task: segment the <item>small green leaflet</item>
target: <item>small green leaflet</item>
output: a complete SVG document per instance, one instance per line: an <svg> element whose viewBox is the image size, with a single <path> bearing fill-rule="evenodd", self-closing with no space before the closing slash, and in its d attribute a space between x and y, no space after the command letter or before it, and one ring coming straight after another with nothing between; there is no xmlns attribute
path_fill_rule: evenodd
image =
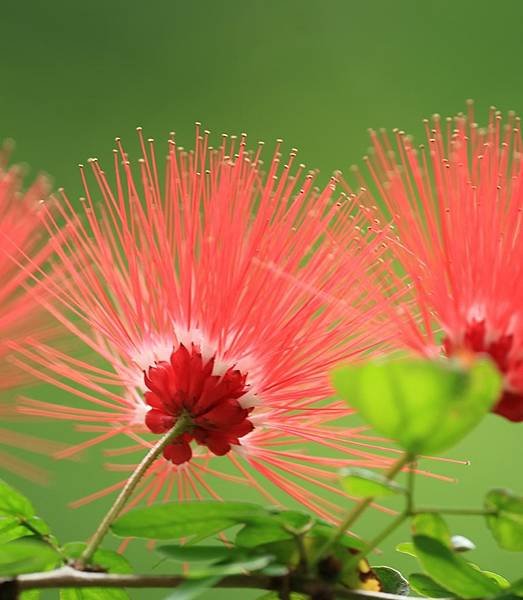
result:
<svg viewBox="0 0 523 600"><path fill-rule="evenodd" d="M350 467L341 470L340 473L342 487L351 497L380 497L405 493L405 490L400 485L388 479L382 473L361 468Z"/></svg>
<svg viewBox="0 0 523 600"><path fill-rule="evenodd" d="M502 548L512 551L523 551L523 498L508 490L500 489L490 490L485 499L485 506L487 510L496 510L497 514L487 516L487 524L497 542Z"/></svg>

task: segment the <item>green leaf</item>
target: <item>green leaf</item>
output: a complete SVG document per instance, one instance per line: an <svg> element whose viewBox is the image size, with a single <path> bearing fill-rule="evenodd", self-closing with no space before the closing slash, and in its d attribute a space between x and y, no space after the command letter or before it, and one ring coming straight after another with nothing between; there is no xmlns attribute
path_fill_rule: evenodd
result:
<svg viewBox="0 0 523 600"><path fill-rule="evenodd" d="M40 597L40 590L34 589L33 590L29 590L22 592L20 596L20 600L38 600Z"/></svg>
<svg viewBox="0 0 523 600"><path fill-rule="evenodd" d="M464 559L439 540L425 535L415 535L413 539L418 559L425 570L439 585L443 586L458 596L465 599L496 595L500 592L500 587L492 580L481 572L475 569Z"/></svg>
<svg viewBox="0 0 523 600"><path fill-rule="evenodd" d="M510 490L497 489L489 491L485 499L485 506L487 510L496 510L497 514L487 516L487 524L500 547L513 551L523 551L523 497L517 495Z"/></svg>
<svg viewBox="0 0 523 600"><path fill-rule="evenodd" d="M17 517L7 517L0 518L0 545L3 545L9 542L31 534L26 528L20 525L20 519Z"/></svg>
<svg viewBox="0 0 523 600"><path fill-rule="evenodd" d="M315 524L307 538L315 540L317 544L321 544L332 537L334 529L333 525L320 521ZM339 546L351 549L358 550L358 551L363 549L365 545L362 540L348 533L344 534L338 542Z"/></svg>
<svg viewBox="0 0 523 600"><path fill-rule="evenodd" d="M35 512L33 506L27 498L3 481L0 479L0 515L4 516L5 515L28 519L34 516Z"/></svg>
<svg viewBox="0 0 523 600"><path fill-rule="evenodd" d="M40 518L35 516L27 518L16 516L7 516L5 517L0 517L0 545L2 545L22 537L33 536L50 536L50 531L48 525Z"/></svg>
<svg viewBox="0 0 523 600"><path fill-rule="evenodd" d="M158 551L170 559L182 562L211 562L225 559L231 554L231 548L224 545L206 546L199 545L195 546L179 545L166 545L158 547Z"/></svg>
<svg viewBox="0 0 523 600"><path fill-rule="evenodd" d="M197 502L181 503L177 502L155 505L130 511L116 520L110 528L117 535L125 537L136 537L148 539L170 539L182 537L203 539L237 524L255 522L261 519L271 523L272 517L268 512L257 505L245 503L237 503L205 502Z"/></svg>
<svg viewBox="0 0 523 600"><path fill-rule="evenodd" d="M273 557L275 562L288 568L293 568L299 565L300 559L300 553L297 545L295 539L285 539L273 541L252 546L240 546L236 543L236 548L239 553L243 552L245 556L252 556L269 555ZM304 546L309 550L308 538L304 538Z"/></svg>
<svg viewBox="0 0 523 600"><path fill-rule="evenodd" d="M395 549L399 552L403 554L406 554L414 557L417 558L416 549L415 551L414 544L411 542L404 542L398 544Z"/></svg>
<svg viewBox="0 0 523 600"><path fill-rule="evenodd" d="M306 513L298 511L284 510L282 511L273 512L274 518L284 530L296 534L301 534L310 530L316 522L316 520ZM272 510L268 512L271 514Z"/></svg>
<svg viewBox="0 0 523 600"><path fill-rule="evenodd" d="M28 538L24 538L10 542L0 547L0 576L10 576L37 571L43 571L53 567L60 561L60 556L52 547L45 543Z"/></svg>
<svg viewBox="0 0 523 600"><path fill-rule="evenodd" d="M39 599L41 594L40 590L34 589L33 590L29 590L22 592L20 596L20 600L37 600Z"/></svg>
<svg viewBox="0 0 523 600"><path fill-rule="evenodd" d="M166 600L192 600L198 597L207 590L213 587L222 577L208 577L204 579L188 580L179 586L175 588L174 592L164 599Z"/></svg>
<svg viewBox="0 0 523 600"><path fill-rule="evenodd" d="M388 479L382 473L361 468L351 467L340 470L342 488L352 497L379 497L405 493L405 490L398 484Z"/></svg>
<svg viewBox="0 0 523 600"><path fill-rule="evenodd" d="M504 590L504 593L509 586L510 588L510 584L508 580L502 576L491 571L487 571L483 570L477 565L475 563L469 562L468 564L472 567L481 572L488 577L498 584L500 588Z"/></svg>
<svg viewBox="0 0 523 600"><path fill-rule="evenodd" d="M265 517L261 519L257 518L253 519L238 532L235 539L235 543L240 546L246 548L251 548L261 545L284 540L291 540L298 535L302 536L310 532L315 526L315 520L305 513L297 511L290 511L287 510L274 512L269 510L270 521Z"/></svg>
<svg viewBox="0 0 523 600"><path fill-rule="evenodd" d="M282 577L288 575L290 571L289 567L285 564L272 563L260 570L261 573L270 577Z"/></svg>
<svg viewBox="0 0 523 600"><path fill-rule="evenodd" d="M69 588L60 590L60 600L129 600L129 596L125 590L116 588Z"/></svg>
<svg viewBox="0 0 523 600"><path fill-rule="evenodd" d="M476 360L467 370L455 360L401 359L383 362L368 362L363 364L346 366L335 369L332 374L333 383L340 396L359 411L362 417L377 431L394 439L406 450L412 454L429 453L438 453L453 446L480 422L499 396L501 377L493 363L487 359Z"/></svg>
<svg viewBox="0 0 523 600"><path fill-rule="evenodd" d="M255 600L280 600L281 596L276 592L268 592L270 593L264 594ZM289 596L289 600L309 600L310 597L296 592L291 592Z"/></svg>
<svg viewBox="0 0 523 600"><path fill-rule="evenodd" d="M381 584L381 592L405 596L409 596L410 588L408 582L399 571L387 566L373 566L372 569L377 576Z"/></svg>
<svg viewBox="0 0 523 600"><path fill-rule="evenodd" d="M235 540L235 544L244 548L253 548L257 546L274 542L293 539L293 535L285 530L276 523L274 524L249 524L244 526L237 534Z"/></svg>
<svg viewBox="0 0 523 600"><path fill-rule="evenodd" d="M129 595L124 589L116 588L71 588L60 590L60 600L129 600ZM98 549L89 563L108 573L131 574L133 571L127 560L121 555L113 551L108 550ZM79 558L85 548L86 544L82 542L72 542L62 546L62 551L65 557L72 560Z"/></svg>
<svg viewBox="0 0 523 600"><path fill-rule="evenodd" d="M412 591L419 595L431 598L450 598L453 594L448 590L438 584L430 576L420 573L414 573L409 576L409 581Z"/></svg>
<svg viewBox="0 0 523 600"><path fill-rule="evenodd" d="M523 578L521 578L516 581L512 583L510 583L508 588L504 590L504 594L510 594L517 597L523 597Z"/></svg>
<svg viewBox="0 0 523 600"><path fill-rule="evenodd" d="M261 555L263 556L247 557L224 563L214 564L210 564L204 567L197 569L192 569L186 576L191 579L202 579L208 577L234 575L263 570L274 561L274 557L270 555Z"/></svg>
<svg viewBox="0 0 523 600"><path fill-rule="evenodd" d="M449 528L443 518L439 514L429 513L423 513L413 517L411 524L414 535L424 535L438 540L449 548L453 547Z"/></svg>
<svg viewBox="0 0 523 600"><path fill-rule="evenodd" d="M45 536L50 535L50 529L48 525L44 520L37 516L34 516L27 519L21 519L20 524L25 527L28 533L33 533L34 535Z"/></svg>

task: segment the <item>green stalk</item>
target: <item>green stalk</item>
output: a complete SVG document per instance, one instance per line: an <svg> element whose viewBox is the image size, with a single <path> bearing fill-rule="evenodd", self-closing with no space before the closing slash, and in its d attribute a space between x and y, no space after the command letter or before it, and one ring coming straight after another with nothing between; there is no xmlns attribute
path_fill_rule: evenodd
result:
<svg viewBox="0 0 523 600"><path fill-rule="evenodd" d="M374 497L366 497L359 501L347 514L330 538L326 541L313 558L312 564L317 564L328 552L343 536L347 531L374 500ZM410 455L406 453L384 474L388 480L393 479L401 470L404 466L412 460Z"/></svg>
<svg viewBox="0 0 523 600"><path fill-rule="evenodd" d="M131 496L137 485L149 468L167 445L182 434L187 431L191 424L190 416L182 415L178 419L174 427L161 438L149 451L145 456L132 474L117 498L101 522L75 566L79 569L83 569L90 561L112 524L119 514Z"/></svg>
<svg viewBox="0 0 523 600"><path fill-rule="evenodd" d="M414 463L410 462L409 469L407 474L406 505L404 511L397 516L388 526L373 539L362 548L354 558L355 562L365 557L377 547L411 515L413 511L414 479L415 479Z"/></svg>

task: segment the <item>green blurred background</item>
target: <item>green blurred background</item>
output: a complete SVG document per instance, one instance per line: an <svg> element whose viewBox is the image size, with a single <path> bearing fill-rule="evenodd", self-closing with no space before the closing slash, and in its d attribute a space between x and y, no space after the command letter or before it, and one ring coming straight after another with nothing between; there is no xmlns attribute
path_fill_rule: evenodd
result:
<svg viewBox="0 0 523 600"><path fill-rule="evenodd" d="M475 98L479 120L485 120L488 106L523 112L523 79L521 75L523 6L522 0L437 0L263 0L182 1L178 0L126 1L21 0L2 3L0 15L0 137L14 137L17 143L16 158L52 175L56 186L65 186L72 199L81 194L76 165L91 156L109 158L115 135L134 147L134 128L141 124L147 134L161 140L173 129L187 147L192 144L196 119L213 132L248 133L252 142L262 139L269 143L279 137L300 150L301 162L321 169L325 179L334 168L345 169L367 152L367 127L399 127L420 136L422 118L436 112L449 116L463 109L466 98ZM459 484L419 481L420 499L462 506L479 505L484 490L496 485L523 489L521 427L491 416L452 455L471 460L470 466L436 465L436 469L459 479ZM79 463L38 461L49 466L54 476L45 489L6 474L6 478L31 495L43 516L47 517L62 540L85 539L103 513L106 499L74 512L66 508L69 501L115 481L116 476L104 472L96 450ZM523 574L522 558L496 549L480 519L453 519L454 532L471 537L479 546L470 559L512 578ZM383 554L374 561L393 564L409 573L416 569L413 560L395 553L394 544L407 538L404 530L383 545ZM71 440L75 437L54 422L24 427L50 437ZM129 552L134 563L144 569L154 564L151 554L135 542ZM42 386L31 393L33 397L55 399L58 392ZM359 530L364 534L385 518L374 513ZM213 592L212 598L251 598L251 593ZM134 598L162 598L166 593L143 591Z"/></svg>

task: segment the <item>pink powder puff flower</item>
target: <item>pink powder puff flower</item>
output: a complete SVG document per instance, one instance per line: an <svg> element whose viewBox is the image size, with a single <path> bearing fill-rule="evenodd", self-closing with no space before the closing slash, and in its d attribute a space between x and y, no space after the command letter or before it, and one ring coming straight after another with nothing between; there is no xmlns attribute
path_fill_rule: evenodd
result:
<svg viewBox="0 0 523 600"><path fill-rule="evenodd" d="M151 446L147 432L158 434L170 430L182 412L191 416L192 428L169 445L142 485L152 498L160 494L160 481L177 480L180 494L212 492L202 475L216 474L215 457L226 455L241 476L231 476L261 488L245 464L324 516L332 518L332 507L281 472L335 491L336 467L351 464L384 469L393 460L371 445L361 430L327 425L351 413L343 403L328 399L333 393L327 371L337 363L377 354L386 347L391 331L376 316L383 312L376 286L382 266L379 260L383 248L378 235L368 240L353 202L336 194L334 177L322 190L314 186L315 173L304 174L303 164L294 169L295 150L282 167L279 142L265 176L261 169L261 145L253 152L246 151L246 138L224 137L219 149L208 146L208 131L201 135L198 128L195 151L186 152L170 140L163 186L160 182L153 141L145 142L139 130L142 155L136 175L118 138L114 158L115 176L107 177L96 158L89 161L101 199L100 208L83 167L81 173L86 192L83 221L62 191L58 204L59 217L66 222L67 241L51 213L46 221L55 247L55 272L42 273L42 283L54 300L46 306L60 322L106 361L80 360L41 343L22 349L24 368L86 401L87 408L30 400L20 409L26 414L75 421L80 429L96 435L61 453L67 456L122 433L133 441L130 451ZM314 457L298 446L310 443L339 454L337 459Z"/></svg>
<svg viewBox="0 0 523 600"><path fill-rule="evenodd" d="M393 141L383 132L371 132L374 153L366 160L372 186L378 192L374 198L362 175L355 169L360 188L356 193L374 222L373 229L381 235L386 228L378 224L392 219L394 233L389 231L390 247L403 269L415 300L415 311L404 304L392 319L396 320L404 346L427 355L443 353L450 356L462 352L489 354L504 376L504 391L493 411L512 421L523 421L523 169L520 121L512 112L504 124L500 113L492 108L487 128L481 128L474 122L473 107L470 102L468 113L442 122L438 114L425 122L427 145L418 147L401 131L395 131ZM405 288L391 268L389 277L398 289ZM386 211L378 210L377 205L385 205Z"/></svg>
<svg viewBox="0 0 523 600"><path fill-rule="evenodd" d="M48 194L48 181L43 177L38 178L26 192L22 191L23 173L21 167L6 168L10 151L9 144L0 149L0 392L3 402L0 406L0 413L3 421L14 416L12 406L5 402L9 390L28 382L27 372L12 364L9 359L14 346L23 345L30 339L48 339L53 332L53 327L49 325L49 317L39 304L31 287L26 269L28 256L36 267L44 261L50 249L45 247L43 234L45 230L40 221L41 204ZM49 452L56 451L59 445L2 428L0 434L2 447L30 449ZM0 466L21 476L40 481L46 481L46 473L26 460L0 449Z"/></svg>

